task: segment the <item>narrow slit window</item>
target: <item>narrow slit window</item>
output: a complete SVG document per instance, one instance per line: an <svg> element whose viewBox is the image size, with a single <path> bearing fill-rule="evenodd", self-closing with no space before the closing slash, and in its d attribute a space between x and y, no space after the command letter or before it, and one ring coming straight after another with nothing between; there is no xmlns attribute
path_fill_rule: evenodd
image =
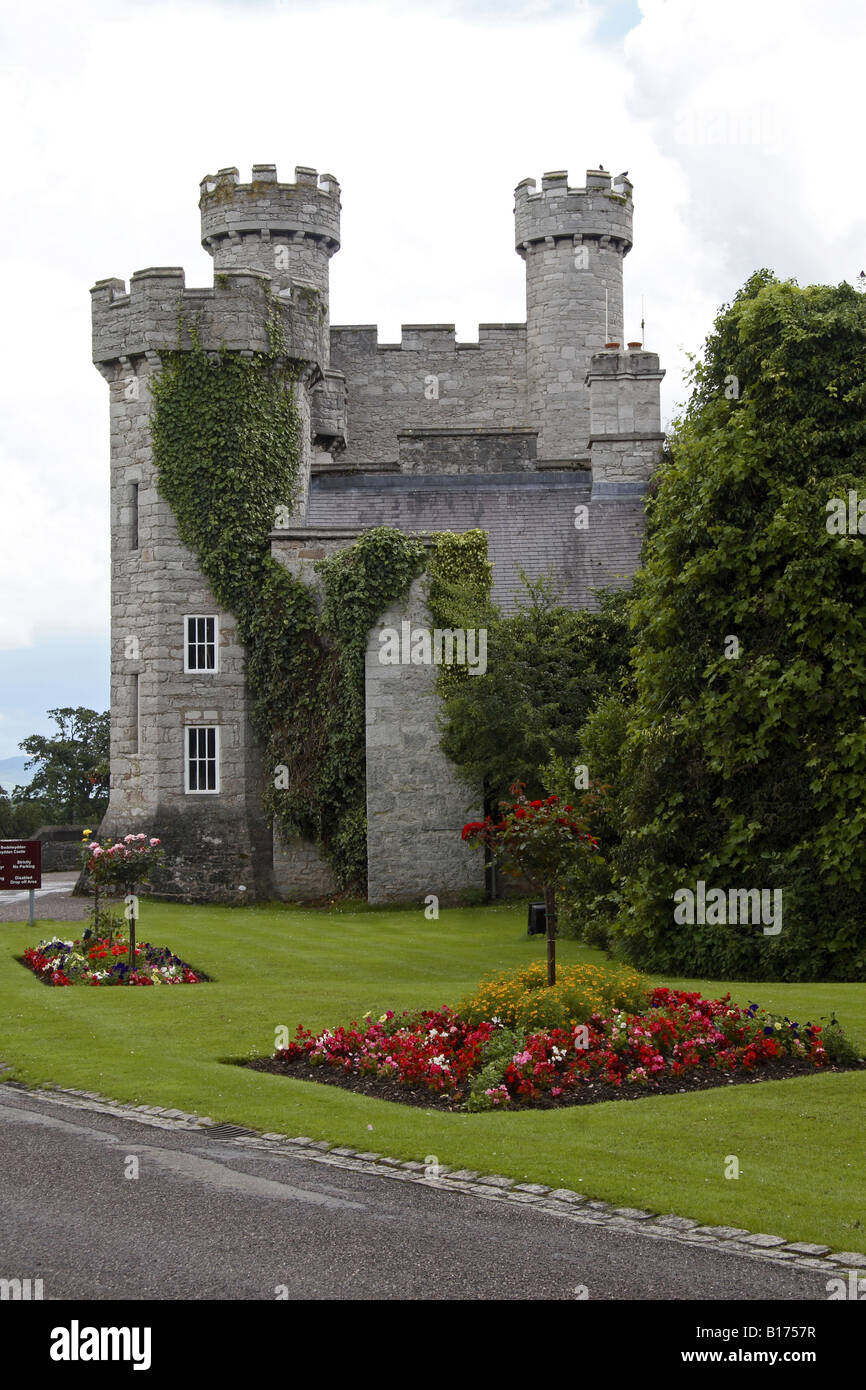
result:
<svg viewBox="0 0 866 1390"><path fill-rule="evenodd" d="M214 673L217 669L217 651L218 621L215 616L187 616L185 620L185 671Z"/></svg>
<svg viewBox="0 0 866 1390"><path fill-rule="evenodd" d="M139 485L136 481L131 484L131 497L130 501L131 509L130 532L130 549L134 551L139 549Z"/></svg>
<svg viewBox="0 0 866 1390"><path fill-rule="evenodd" d="M219 732L216 726L191 726L186 729L187 748L186 753L186 792L195 794L219 792Z"/></svg>

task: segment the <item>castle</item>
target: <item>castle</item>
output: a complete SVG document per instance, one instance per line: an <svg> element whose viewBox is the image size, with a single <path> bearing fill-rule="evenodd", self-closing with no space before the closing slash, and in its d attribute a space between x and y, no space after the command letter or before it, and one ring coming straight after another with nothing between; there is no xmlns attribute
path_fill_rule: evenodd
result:
<svg viewBox="0 0 866 1390"><path fill-rule="evenodd" d="M101 836L150 829L170 850L162 894L235 903L271 896L313 901L334 890L330 870L311 842L281 843L269 829L260 801L265 770L252 731L242 649L232 613L220 609L154 483L149 384L165 351L178 348L178 307L195 314L203 347L247 354L268 350L268 297L276 295L290 355L299 367L295 394L304 432L300 484L294 507L275 518L271 553L297 575L314 582L313 562L345 547L369 527L385 525L416 534L482 528L488 535L496 602L510 610L521 592L520 570L531 578L552 573L563 604L593 608L592 589L625 586L637 567L643 532L643 496L661 453L659 359L637 342L623 344L623 259L632 246L632 183L591 169L584 187L570 187L564 171L521 182L515 190L515 246L526 268L526 323L480 324L477 342L458 343L451 324L404 325L399 344L379 343L376 327L329 325L329 261L340 245L340 188L333 176L298 167L292 183L280 183L273 165L255 165L248 184L231 167L201 181L201 241L214 260L213 288L187 288L182 268L154 268L97 283L92 292L93 360L110 387L112 560L111 793ZM380 628L429 622L419 580L371 634L366 663L368 868L370 902L422 901L428 893L450 902L483 887L482 862L460 842L460 827L481 810L437 746L435 667L381 663Z"/></svg>

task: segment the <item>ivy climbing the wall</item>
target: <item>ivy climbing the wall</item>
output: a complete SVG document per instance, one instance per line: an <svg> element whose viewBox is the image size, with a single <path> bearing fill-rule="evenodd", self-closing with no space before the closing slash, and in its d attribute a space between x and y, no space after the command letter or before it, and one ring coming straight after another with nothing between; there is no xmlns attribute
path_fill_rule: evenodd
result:
<svg viewBox="0 0 866 1390"><path fill-rule="evenodd" d="M296 369L288 363L278 315L272 307L268 318L270 350L246 357L227 351L209 355L191 329L192 349L163 353L162 371L153 383L152 434L158 489L173 510L181 540L191 549L218 602L234 614L246 650L253 723L264 755L264 805L285 842L298 835L316 841L342 889L364 892L366 881L364 654L370 627L424 568L424 544L383 527L368 531L353 546L316 565L322 580L323 602L320 613L313 589L271 556L269 538L278 505L291 508L296 499L301 457L301 423L295 397Z"/></svg>
<svg viewBox="0 0 866 1390"><path fill-rule="evenodd" d="M494 613L491 602L492 564L488 558L488 534L480 529L473 529L462 533L445 532L432 534L432 549L428 564L427 604L436 628L489 629ZM437 692L446 701L462 687L465 681L472 679L466 665L442 665L438 673Z"/></svg>

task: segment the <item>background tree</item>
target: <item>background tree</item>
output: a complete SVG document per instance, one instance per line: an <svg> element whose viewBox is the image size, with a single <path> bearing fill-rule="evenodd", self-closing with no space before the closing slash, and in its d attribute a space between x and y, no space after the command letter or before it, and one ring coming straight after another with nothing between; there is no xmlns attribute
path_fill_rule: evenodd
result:
<svg viewBox="0 0 866 1390"><path fill-rule="evenodd" d="M110 716L108 711L100 714L86 707L49 709L48 714L55 722L58 731L54 736L33 735L23 740L18 746L31 757L28 768L36 764L36 769L28 788L16 788L16 793L23 792L22 802L38 802L43 817L60 822L100 820L107 806L109 782L109 750Z"/></svg>
<svg viewBox="0 0 866 1390"><path fill-rule="evenodd" d="M484 676L470 676L463 670L448 675L448 684L442 687L441 746L471 785L483 784L488 810L517 781L525 784L530 795L538 795L542 789L542 767L554 756L572 760L577 748L577 733L597 700L617 686L627 673L629 639L626 592L600 593L601 612L573 611L558 605L546 580L527 585L527 599L516 613L507 616L491 605L482 613L476 604L471 612L460 611L460 623L467 627L488 626L488 666Z"/></svg>
<svg viewBox="0 0 866 1390"><path fill-rule="evenodd" d="M29 787L16 785L10 793L0 786L0 838L21 839L32 838L33 832L42 825L50 822L54 819L53 808L44 798L28 796Z"/></svg>
<svg viewBox="0 0 866 1390"><path fill-rule="evenodd" d="M638 965L659 970L733 978L862 979L866 970L866 924L862 909L866 872L862 849L866 822L866 541L862 534L829 534L826 504L853 491L866 499L866 302L848 285L801 288L760 270L721 313L693 375L694 391L688 409L674 430L650 507L644 570L636 577L633 616L635 701L628 709L619 755L609 747L622 840L616 856L622 902L616 928L617 949ZM702 878L708 886L783 889L783 926L779 936L763 936L760 927L674 924L672 894ZM584 735L604 746L604 722L596 718Z"/></svg>

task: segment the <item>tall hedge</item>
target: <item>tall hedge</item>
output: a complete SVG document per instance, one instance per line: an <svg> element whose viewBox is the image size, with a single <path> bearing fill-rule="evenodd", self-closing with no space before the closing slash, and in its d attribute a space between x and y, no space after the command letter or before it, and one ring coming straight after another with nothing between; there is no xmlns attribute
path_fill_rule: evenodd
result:
<svg viewBox="0 0 866 1390"><path fill-rule="evenodd" d="M635 701L631 704L620 754L616 798L624 837L617 853L621 902L614 937L618 951L641 968L733 978L859 980L866 970L866 535L829 532L827 502L854 492L866 499L866 300L847 285L802 287L761 270L720 314L693 375L693 399L674 431L650 507L648 540L633 603ZM782 931L768 936L760 926L675 923L673 894L702 880L709 887L783 890Z"/></svg>

